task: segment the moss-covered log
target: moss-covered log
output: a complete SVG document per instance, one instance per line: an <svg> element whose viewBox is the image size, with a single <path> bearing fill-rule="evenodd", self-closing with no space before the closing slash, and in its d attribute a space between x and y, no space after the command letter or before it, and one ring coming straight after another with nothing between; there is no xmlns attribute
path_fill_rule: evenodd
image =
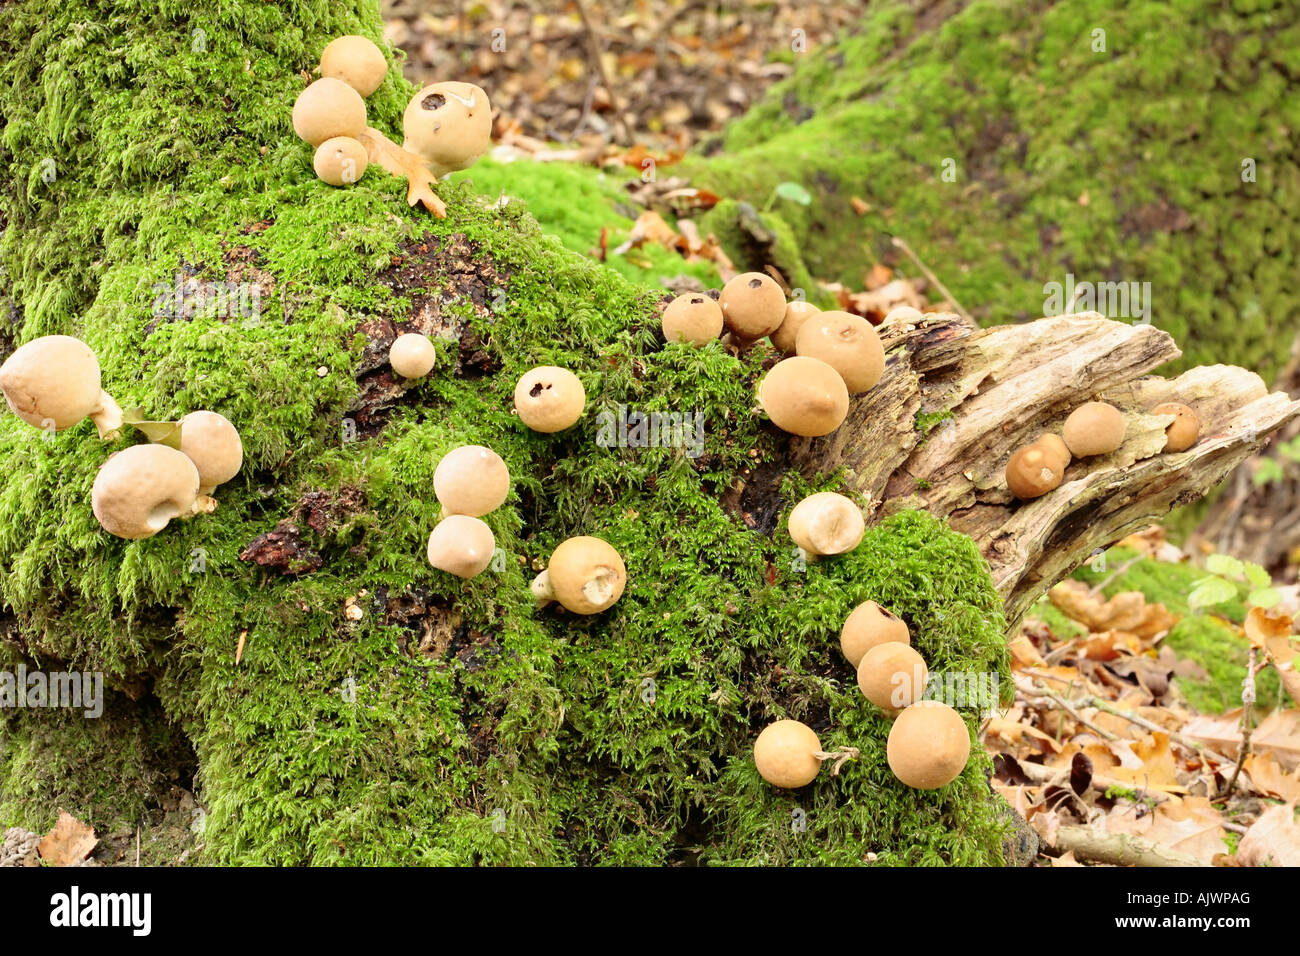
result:
<svg viewBox="0 0 1300 956"><path fill-rule="evenodd" d="M98 353L109 392L160 420L203 407L224 413L243 433L246 466L220 493L220 508L137 542L109 538L92 517L88 493L99 465L131 438L103 444L87 424L54 435L0 415L1 669L88 670L104 674L111 703L97 723L41 708L7 709L0 718L0 822L43 831L62 807L104 829L136 825L170 782L196 786L204 812L199 859L220 863L857 863L968 863L1001 861L1007 818L989 794L980 748L959 780L935 793L905 789L884 764L887 719L863 700L835 644L840 624L854 604L870 597L903 614L932 672L1006 677L1005 604L975 541L900 497L850 556L804 564L780 522L791 501L812 489L861 487L835 460L820 467L751 411L765 353L659 343L659 294L559 246L515 203L477 194L467 180L441 188L446 221L407 208L404 183L375 168L353 187L334 190L312 176L310 148L292 136L289 111L328 39L344 33L382 34L375 3L21 0L0 10L1 265L11 344L54 332L79 335ZM469 583L429 568L423 546L437 518L431 475L445 451L467 442L492 445L510 466L515 486L505 505L488 516L502 559ZM561 539L583 533L601 535L624 555L631 581L614 609L586 620L535 607L527 581ZM828 749L852 745L862 757L796 793L775 792L757 777L749 752L758 729L780 715L810 722ZM575 429L552 437L527 431L509 410L517 376L541 363L572 367L585 382L590 411ZM602 442L602 419L630 407L704 422L699 446ZM382 360L389 340L408 328L432 334L439 348L435 373L411 388L400 387ZM411 89L394 70L367 103L370 124L394 137ZM936 395L902 398L965 418L987 370ZM1112 500L1146 479L1143 466L1118 466L1102 476ZM984 340L951 342L950 368L961 370ZM918 461L929 459L919 433L896 439ZM1081 369L1073 390L1102 380Z"/></svg>

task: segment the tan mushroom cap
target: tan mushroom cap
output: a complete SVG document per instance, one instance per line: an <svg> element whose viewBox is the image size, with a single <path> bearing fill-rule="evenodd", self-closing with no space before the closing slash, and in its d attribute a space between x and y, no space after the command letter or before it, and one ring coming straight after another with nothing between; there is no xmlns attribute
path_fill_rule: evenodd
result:
<svg viewBox="0 0 1300 956"><path fill-rule="evenodd" d="M1062 474L1069 465L1072 459L1072 455L1063 438L1053 433L1045 432L1036 437L1033 443L1045 451L1056 467Z"/></svg>
<svg viewBox="0 0 1300 956"><path fill-rule="evenodd" d="M892 772L905 785L919 789L937 789L955 780L965 768L970 752L970 738L968 729L958 712L948 705L930 701L922 701L904 709L893 722L887 741L887 760Z"/></svg>
<svg viewBox="0 0 1300 956"><path fill-rule="evenodd" d="M432 341L422 333L408 333L397 336L390 347L389 354L390 365L395 373L406 380L420 378L428 374L436 364L436 352Z"/></svg>
<svg viewBox="0 0 1300 956"><path fill-rule="evenodd" d="M581 380L570 370L555 366L537 366L521 376L514 389L513 403L521 421L532 430L543 433L555 433L571 427L580 419L585 407L586 394Z"/></svg>
<svg viewBox="0 0 1300 956"><path fill-rule="evenodd" d="M910 633L904 621L876 602L868 600L858 605L847 617L841 631L840 642L841 649L847 661L856 669L867 652L877 645L894 642L910 645Z"/></svg>
<svg viewBox="0 0 1300 956"><path fill-rule="evenodd" d="M1022 500L1034 499L1060 486L1064 471L1054 450L1037 443L1032 443L1016 451L1008 461L1005 472L1007 487L1014 496Z"/></svg>
<svg viewBox="0 0 1300 956"><path fill-rule="evenodd" d="M437 176L468 167L491 147L492 109L488 97L483 89L473 84L461 82L440 82L423 87L409 102L404 114L404 148L427 160Z"/></svg>
<svg viewBox="0 0 1300 956"><path fill-rule="evenodd" d="M509 492L510 476L504 460L492 449L479 445L465 445L451 450L441 459L435 470L433 481L435 496L442 506L444 515L459 514L479 517L494 510L504 502Z"/></svg>
<svg viewBox="0 0 1300 956"><path fill-rule="evenodd" d="M842 311L825 311L804 322L796 337L796 350L799 355L822 360L836 370L843 378L850 394L861 393L875 386L884 374L885 354L878 335L867 319Z"/></svg>
<svg viewBox="0 0 1300 956"><path fill-rule="evenodd" d="M726 325L740 340L747 341L759 339L778 329L784 319L787 306L785 295L780 286L770 277L762 273L750 272L735 276L724 285L718 302Z"/></svg>
<svg viewBox="0 0 1300 956"><path fill-rule="evenodd" d="M200 475L192 460L181 452L162 444L142 444L129 447L110 456L98 471L92 487L92 511L103 528L115 536L132 540L150 537L163 529L172 518L192 514L199 491Z"/></svg>
<svg viewBox="0 0 1300 956"><path fill-rule="evenodd" d="M861 541L865 531L865 521L861 510L851 499L834 492L821 492L807 496L792 509L788 519L788 532L797 545L810 555L837 555L853 550Z"/></svg>
<svg viewBox="0 0 1300 956"><path fill-rule="evenodd" d="M367 125L365 104L360 94L345 82L331 77L325 77L312 83L300 93L293 107L292 122L296 135L317 148L327 140L336 137L358 138Z"/></svg>
<svg viewBox="0 0 1300 956"><path fill-rule="evenodd" d="M94 353L84 342L71 336L51 335L35 339L17 348L0 367L0 385L9 408L25 422L37 428L52 428L57 431L72 427L87 417L93 418L102 438L121 426L121 411L114 400L102 390L100 366Z"/></svg>
<svg viewBox="0 0 1300 956"><path fill-rule="evenodd" d="M1105 454L1115 451L1123 442L1127 424L1122 413L1112 405L1102 402L1088 402L1075 409L1066 420L1063 429L1063 439L1074 457L1086 457Z"/></svg>
<svg viewBox="0 0 1300 956"><path fill-rule="evenodd" d="M754 759L759 775L769 783L782 789L794 789L805 786L816 778L820 770L821 762L816 755L822 751L820 740L811 728L799 721L783 719L766 726L756 739L754 747Z"/></svg>
<svg viewBox="0 0 1300 956"><path fill-rule="evenodd" d="M666 341L683 341L696 345L703 345L718 338L723 328L723 315L719 303L707 294L696 292L688 292L677 297L666 307L661 318L661 328Z"/></svg>
<svg viewBox="0 0 1300 956"><path fill-rule="evenodd" d="M320 70L323 77L331 77L345 82L363 97L368 97L380 86L387 73L388 63L381 49L370 39L357 35L344 35L328 43L321 54Z"/></svg>
<svg viewBox="0 0 1300 956"><path fill-rule="evenodd" d="M759 402L773 423L784 431L806 437L823 436L835 430L846 419L849 403L849 395L844 380L837 371L821 360L807 357L795 356L777 363L765 376L759 388Z"/></svg>
<svg viewBox="0 0 1300 956"><path fill-rule="evenodd" d="M242 466L242 440L235 426L220 413L201 410L189 413L180 419L181 433L181 451L193 462L200 476L199 495L210 495L215 488L234 477Z"/></svg>
<svg viewBox="0 0 1300 956"><path fill-rule="evenodd" d="M624 563L616 549L602 539L592 536L576 536L561 543L552 554L546 570L551 596L570 612L587 615L600 613L614 604L622 595L627 582L627 575Z"/></svg>
<svg viewBox="0 0 1300 956"><path fill-rule="evenodd" d="M781 325L771 334L770 339L774 347L787 354L795 352L796 347L796 338L800 329L809 318L820 313L822 309L804 300L793 300L788 303Z"/></svg>
<svg viewBox="0 0 1300 956"><path fill-rule="evenodd" d="M882 324L898 323L903 324L918 322L924 320L924 313L912 306L906 305L898 305L888 311L883 319Z"/></svg>
<svg viewBox="0 0 1300 956"><path fill-rule="evenodd" d="M1181 452L1195 445L1199 438L1201 423L1194 410L1188 406L1177 402L1166 402L1155 407L1152 413L1162 415L1174 415L1175 419L1166 429L1167 438L1164 451L1169 452Z"/></svg>
<svg viewBox="0 0 1300 956"><path fill-rule="evenodd" d="M928 669L921 655L909 645L899 642L887 642L876 645L866 652L859 663L857 671L858 686L865 697L875 705L889 711L897 711L916 703L924 694L928 677Z"/></svg>
<svg viewBox="0 0 1300 956"><path fill-rule="evenodd" d="M473 578L489 566L495 552L495 538L489 526L479 518L460 514L452 514L443 518L430 534L426 552L429 563L434 567L465 579Z"/></svg>
<svg viewBox="0 0 1300 956"><path fill-rule="evenodd" d="M367 169L369 161L365 147L358 140L345 136L337 136L326 140L317 147L313 159L313 168L319 179L332 186L342 186L354 183L361 179Z"/></svg>

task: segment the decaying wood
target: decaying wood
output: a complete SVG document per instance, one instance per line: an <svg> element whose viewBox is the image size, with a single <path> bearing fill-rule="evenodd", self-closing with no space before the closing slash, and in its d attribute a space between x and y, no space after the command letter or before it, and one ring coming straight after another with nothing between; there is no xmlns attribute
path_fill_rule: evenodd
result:
<svg viewBox="0 0 1300 956"><path fill-rule="evenodd" d="M1158 867L1201 867L1206 865L1197 858L1128 834L1098 832L1086 827L1071 826L1058 828L1054 848L1062 854L1072 852L1076 859L1110 864Z"/></svg>
<svg viewBox="0 0 1300 956"><path fill-rule="evenodd" d="M968 327L957 315L931 315L919 322L880 329L888 357L884 378L873 390L853 400L846 423L826 438L794 440L791 453L794 464L807 473L828 473L843 465L849 485L865 496L876 518L913 506L929 509L975 540L988 560L1011 621L1016 622L1039 596L1101 549L1180 505L1202 498L1275 431L1300 416L1300 404L1283 393L1271 393L1255 373L1229 366L1198 367L1171 379L1149 373L1182 354L1168 334L1154 327L1109 320L1096 313L1082 313L981 330ZM1063 421L1076 406L1092 399L1106 400L1125 412L1129 427L1123 445L1113 454L1072 462L1060 487L1033 501L1019 502L1005 489L1004 470L1012 451L1046 431L1060 432ZM1176 400L1194 407L1203 424L1200 441L1185 452L1163 454L1164 430L1173 418L1149 413L1158 403ZM925 436L916 427L917 414L951 413Z"/></svg>

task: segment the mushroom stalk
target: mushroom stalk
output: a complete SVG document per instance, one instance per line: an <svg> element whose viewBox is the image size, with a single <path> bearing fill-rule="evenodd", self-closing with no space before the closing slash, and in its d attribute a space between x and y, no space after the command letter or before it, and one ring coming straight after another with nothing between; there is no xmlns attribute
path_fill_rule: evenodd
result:
<svg viewBox="0 0 1300 956"><path fill-rule="evenodd" d="M438 178L425 160L388 139L383 133L371 127L366 127L357 138L365 148L370 162L378 164L391 174L406 178L408 182L407 202L410 207L420 203L430 212L440 218L446 218L446 206L433 191L431 186Z"/></svg>
<svg viewBox="0 0 1300 956"><path fill-rule="evenodd" d="M530 586L530 590L537 601L539 608L556 601L556 596L551 584L548 570L543 569L534 579Z"/></svg>

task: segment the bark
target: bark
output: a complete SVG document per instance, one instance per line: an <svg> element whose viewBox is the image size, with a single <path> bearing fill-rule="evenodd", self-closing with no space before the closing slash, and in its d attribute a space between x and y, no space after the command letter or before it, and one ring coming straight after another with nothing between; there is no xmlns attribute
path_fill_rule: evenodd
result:
<svg viewBox="0 0 1300 956"><path fill-rule="evenodd" d="M844 466L850 485L866 496L875 517L908 507L922 507L949 519L954 528L973 537L987 558L1013 624L1041 594L1099 550L1179 506L1203 497L1274 432L1300 416L1300 404L1282 392L1271 393L1255 373L1229 366L1196 367L1171 380L1148 373L1181 355L1170 335L1154 327L1111 321L1093 312L983 330L973 329L955 315L932 315L918 324L880 329L889 362L880 385L853 403L847 421L827 439L797 439L791 452L796 465L810 475ZM1045 430L1057 431L1072 409L1092 399L1107 400L1125 412L1129 426L1124 444L1113 454L1071 463L1061 487L1034 501L1018 502L1006 490L1003 472L1010 453ZM1199 443L1181 453L1163 454L1164 430L1170 419L1147 410L1173 399L1193 406L1203 423ZM952 416L924 436L916 427L916 414L949 410Z"/></svg>

